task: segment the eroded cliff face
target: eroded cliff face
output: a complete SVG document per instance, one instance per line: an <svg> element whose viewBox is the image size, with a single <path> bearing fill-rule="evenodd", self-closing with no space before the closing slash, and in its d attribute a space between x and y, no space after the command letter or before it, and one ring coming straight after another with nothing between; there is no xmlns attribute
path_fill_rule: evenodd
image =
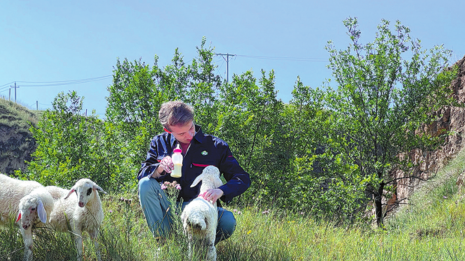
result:
<svg viewBox="0 0 465 261"><path fill-rule="evenodd" d="M465 108L447 107L439 111L437 115L443 115L440 119L431 125L425 127L424 131L434 135L439 133L445 130L454 132L454 134L446 138L446 144L438 150L429 152L417 150L410 153L409 157L420 164L414 170L414 176L418 176L424 179L430 178L437 170L441 168L464 147L463 136L465 133ZM396 196L395 194L396 201L402 200L402 203L407 203L409 198L421 185L423 181L415 178L405 178L397 180ZM458 77L452 82L451 87L454 92L454 98L461 103L465 103L465 56L455 64L458 65ZM400 178L404 177L403 171L396 171L392 173L393 178Z"/></svg>
<svg viewBox="0 0 465 261"><path fill-rule="evenodd" d="M25 161L31 161L31 154L36 150L36 144L32 134L27 129L27 122L13 112L8 108L3 103L0 107L0 173L8 174L10 175L14 173L14 170L26 170L26 165Z"/></svg>

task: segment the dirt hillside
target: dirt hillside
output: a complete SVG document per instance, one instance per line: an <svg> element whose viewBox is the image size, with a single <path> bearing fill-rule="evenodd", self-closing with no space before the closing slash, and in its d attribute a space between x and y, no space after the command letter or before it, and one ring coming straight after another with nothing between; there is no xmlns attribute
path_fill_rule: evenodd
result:
<svg viewBox="0 0 465 261"><path fill-rule="evenodd" d="M16 169L26 170L26 165L25 161L29 161L32 159L31 154L36 150L36 144L31 132L28 130L31 123L36 125L37 119L37 115L24 107L0 98L0 173L13 174Z"/></svg>

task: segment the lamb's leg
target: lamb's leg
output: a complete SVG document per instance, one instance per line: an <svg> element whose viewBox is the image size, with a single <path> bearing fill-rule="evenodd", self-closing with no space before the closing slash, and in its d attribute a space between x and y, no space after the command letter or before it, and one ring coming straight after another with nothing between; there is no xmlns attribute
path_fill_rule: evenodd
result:
<svg viewBox="0 0 465 261"><path fill-rule="evenodd" d="M79 230L73 230L73 232L75 236L75 243L77 251L77 260L80 261L82 260L83 252L82 234L83 233Z"/></svg>
<svg viewBox="0 0 465 261"><path fill-rule="evenodd" d="M206 247L208 247L207 260L214 261L218 260L217 259L216 246L215 248L214 242L212 243L208 246Z"/></svg>
<svg viewBox="0 0 465 261"><path fill-rule="evenodd" d="M188 235L188 259L191 260L192 260L193 252L192 254L193 249L193 245L192 247L193 241L193 236L190 232Z"/></svg>
<svg viewBox="0 0 465 261"><path fill-rule="evenodd" d="M208 237L206 240L207 256L207 260L214 261L216 261L217 256L215 244L216 232L216 230L211 231L207 237Z"/></svg>
<svg viewBox="0 0 465 261"><path fill-rule="evenodd" d="M89 232L90 236L94 243L96 254L98 261L101 261L101 255L99 249L99 245L97 239L98 234L98 230L93 230L95 231Z"/></svg>
<svg viewBox="0 0 465 261"><path fill-rule="evenodd" d="M33 250L33 245L32 228L30 227L26 230L22 228L20 230L22 235L25 248L24 253L24 260L31 261L33 260L33 253L32 248Z"/></svg>

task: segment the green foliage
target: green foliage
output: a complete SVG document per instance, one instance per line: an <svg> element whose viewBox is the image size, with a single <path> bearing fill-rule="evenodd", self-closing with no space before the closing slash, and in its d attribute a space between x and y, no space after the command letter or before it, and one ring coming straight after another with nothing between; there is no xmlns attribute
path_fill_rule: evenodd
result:
<svg viewBox="0 0 465 261"><path fill-rule="evenodd" d="M131 154L128 154L127 142L122 140L115 125L109 122L105 122L92 115L87 117L79 115L82 109L82 99L74 91L67 94L60 93L53 103L54 110L47 110L44 114L36 129L33 125L30 129L39 145L33 154L34 160L30 162L28 172L24 175L45 185L55 185L65 187L70 187L79 179L86 177L91 179L101 186L113 190L124 188L128 189L135 186L131 174L136 170L131 163Z"/></svg>
<svg viewBox="0 0 465 261"><path fill-rule="evenodd" d="M358 218L365 206L365 199L364 188L369 180L365 177L358 176L357 165L349 162L345 159L343 154L336 149L339 141L329 137L327 131L336 124L333 113L324 107L325 92L319 89L312 89L305 85L298 79L294 88L293 97L287 109L285 118L290 121L288 134L291 141L291 150L295 155L291 160L291 169L287 176L289 184L286 188L288 193L283 200L288 202L288 206L298 205L300 209L315 216L327 218L336 222L352 222Z"/></svg>
<svg viewBox="0 0 465 261"><path fill-rule="evenodd" d="M269 72L268 78L263 70L259 87L250 71L239 76L235 75L231 84L222 86L221 99L225 102L217 111L219 121L214 134L228 142L235 156L245 170L249 172L254 186L245 194L245 198L254 195L257 200L264 198L268 201L276 201L283 190L277 180L284 176L289 166L289 159L280 146L283 142L282 135L285 130L280 126L282 117L283 103L276 98L276 92L274 86L274 72Z"/></svg>

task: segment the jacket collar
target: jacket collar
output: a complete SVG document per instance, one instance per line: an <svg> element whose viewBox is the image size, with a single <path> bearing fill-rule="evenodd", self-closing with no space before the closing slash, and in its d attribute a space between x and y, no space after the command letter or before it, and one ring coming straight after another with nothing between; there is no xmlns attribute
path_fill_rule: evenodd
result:
<svg viewBox="0 0 465 261"><path fill-rule="evenodd" d="M194 137L198 142L202 143L204 141L205 137L202 131L200 126L199 125L195 125L195 129L196 133Z"/></svg>

